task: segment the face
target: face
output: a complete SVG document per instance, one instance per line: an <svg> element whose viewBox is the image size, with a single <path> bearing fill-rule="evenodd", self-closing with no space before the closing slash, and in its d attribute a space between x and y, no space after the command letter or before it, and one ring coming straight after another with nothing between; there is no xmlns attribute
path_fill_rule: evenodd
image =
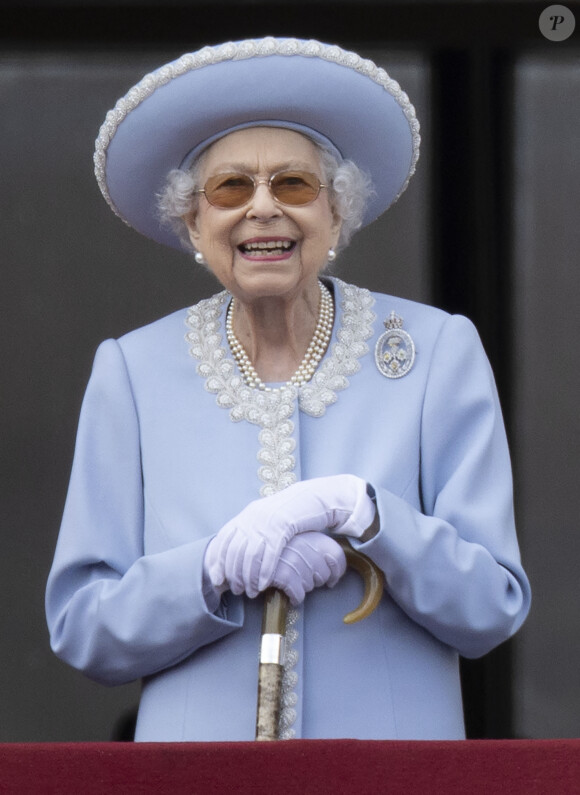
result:
<svg viewBox="0 0 580 795"><path fill-rule="evenodd" d="M274 174L288 169L312 172L324 183L318 152L313 143L297 132L284 129L255 127L231 133L218 141L209 148L201 163L200 184L204 186L209 177L234 172L242 173L266 181L258 184L252 198L242 208L226 209L212 206L201 193L197 210L185 219L193 245L204 257L214 275L237 298L245 302L268 297L292 297L315 286L319 272L326 264L329 249L337 244L341 224L331 210L327 190L323 189L311 204L295 207L281 204L275 200L266 182Z"/></svg>

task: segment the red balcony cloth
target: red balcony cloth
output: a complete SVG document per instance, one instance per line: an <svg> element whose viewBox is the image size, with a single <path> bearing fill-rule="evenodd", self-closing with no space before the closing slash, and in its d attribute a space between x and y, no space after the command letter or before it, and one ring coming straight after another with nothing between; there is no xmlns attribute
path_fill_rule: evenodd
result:
<svg viewBox="0 0 580 795"><path fill-rule="evenodd" d="M0 793L21 793L93 795L107 793L138 794L155 793L214 795L225 793L240 795L341 795L346 792L355 795L415 795L493 795L498 792L514 795L570 795L580 793L580 740L414 742L398 741L312 740L293 740L273 743L16 743L0 744Z"/></svg>

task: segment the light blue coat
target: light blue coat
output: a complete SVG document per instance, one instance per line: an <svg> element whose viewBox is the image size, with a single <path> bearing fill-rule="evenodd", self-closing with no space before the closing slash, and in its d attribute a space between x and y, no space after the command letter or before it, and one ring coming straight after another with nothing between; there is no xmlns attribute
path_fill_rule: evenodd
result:
<svg viewBox="0 0 580 795"><path fill-rule="evenodd" d="M225 347L224 318L228 297L225 292L99 347L82 409L68 497L47 592L47 613L53 650L63 659L97 681L112 685L144 678L136 738L142 741L249 740L254 738L261 601L225 594L215 614L209 610L202 592L202 560L209 538L250 501L299 479L353 472L375 488L381 524L379 535L360 547L386 572L386 592L376 612L358 625L343 625L342 616L359 603L363 587L357 574L349 571L334 589L317 588L292 615L291 646L285 679L284 736L309 738L412 739L453 739L465 736L457 656L479 657L518 630L529 609L529 585L521 566L513 519L511 470L503 423L491 370L473 325L467 319L398 298L371 293L333 279L337 314L331 346L313 381L299 390L288 388L266 394L245 387ZM382 322L395 309L418 351L412 369L399 379L380 374L374 355L375 342L384 330Z"/></svg>

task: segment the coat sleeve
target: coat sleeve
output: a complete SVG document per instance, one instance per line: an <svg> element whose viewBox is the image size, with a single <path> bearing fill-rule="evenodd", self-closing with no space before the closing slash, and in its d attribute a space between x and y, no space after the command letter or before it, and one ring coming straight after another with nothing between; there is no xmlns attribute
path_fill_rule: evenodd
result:
<svg viewBox="0 0 580 795"><path fill-rule="evenodd" d="M144 502L140 450L139 422L123 354L117 342L109 339L99 347L82 406L70 483L54 560L47 584L46 609L52 648L59 657L97 681L112 685L131 681L178 663L202 647L240 627L243 619L241 601L228 594L214 614L209 610L203 595L202 560L209 537L151 555L144 554Z"/></svg>
<svg viewBox="0 0 580 795"><path fill-rule="evenodd" d="M510 637L524 621L530 606L530 586L521 565L514 523L511 467L501 411L491 369L473 324L462 316L452 316L445 321L435 345L428 375L421 422L420 489L421 511L411 505L404 495L397 496L373 482L381 528L373 539L357 546L384 570L388 593L412 619L465 657L479 657Z"/></svg>

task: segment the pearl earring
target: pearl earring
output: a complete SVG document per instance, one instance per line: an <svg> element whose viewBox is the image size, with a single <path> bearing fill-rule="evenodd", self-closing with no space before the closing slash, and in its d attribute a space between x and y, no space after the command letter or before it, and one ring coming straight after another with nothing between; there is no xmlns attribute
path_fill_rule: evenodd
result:
<svg viewBox="0 0 580 795"><path fill-rule="evenodd" d="M329 262L333 262L336 258L337 254L333 248L330 248L328 252L327 259Z"/></svg>
<svg viewBox="0 0 580 795"><path fill-rule="evenodd" d="M194 256L195 261L200 265L205 265L206 263L205 259L201 251L196 251L195 255Z"/></svg>

